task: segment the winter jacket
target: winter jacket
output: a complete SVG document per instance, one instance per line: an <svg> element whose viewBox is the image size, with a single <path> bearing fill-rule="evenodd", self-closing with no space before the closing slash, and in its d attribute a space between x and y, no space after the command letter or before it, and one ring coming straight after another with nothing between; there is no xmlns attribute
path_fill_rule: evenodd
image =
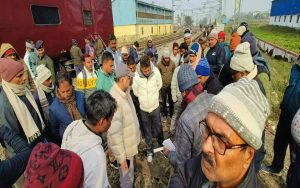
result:
<svg viewBox="0 0 300 188"><path fill-rule="evenodd" d="M19 55L16 50L11 44L7 43L3 43L1 44L0 53L0 58L3 58L4 55L7 50L12 49L17 53L16 55L17 61L24 65L24 75L26 78L26 82L25 80L26 86L26 87L32 91L34 91L36 88L35 83L34 85L33 77L32 77L28 67L27 66L23 60ZM2 81L1 77L1 73L0 75L0 86Z"/></svg>
<svg viewBox="0 0 300 188"><path fill-rule="evenodd" d="M4 126L0 126L0 141L5 141L13 150L15 154L11 159L0 161L0 187L4 188L7 187L11 187L23 173L24 172L31 152L31 148L28 145L25 140L20 137L12 130Z"/></svg>
<svg viewBox="0 0 300 188"><path fill-rule="evenodd" d="M229 43L227 42L222 42L221 44L220 42L220 46L224 48L226 56L225 55L226 59L225 63L229 63L231 58L230 48L229 47Z"/></svg>
<svg viewBox="0 0 300 188"><path fill-rule="evenodd" d="M44 64L50 71L52 76L51 79L52 79L52 83L56 83L56 73L55 66L53 61L50 57L45 54L44 55L44 56L40 58L39 56L38 59L38 65Z"/></svg>
<svg viewBox="0 0 300 188"><path fill-rule="evenodd" d="M181 93L179 89L178 82L178 72L181 66L178 66L174 71L171 84L171 93L173 102L177 102L177 101L181 103L182 101L182 97Z"/></svg>
<svg viewBox="0 0 300 188"><path fill-rule="evenodd" d="M207 178L205 176L201 168L201 161L202 155L199 155L194 158L187 161L183 164L178 167L175 173L172 177L170 183L170 188L185 188L206 187L212 187L216 186L213 182L209 182ZM239 186L238 184L237 188L261 188L262 186L260 181L258 177L253 164L251 164L246 176ZM225 168L224 171L226 170Z"/></svg>
<svg viewBox="0 0 300 188"><path fill-rule="evenodd" d="M73 120L66 108L64 104L57 98L56 97L50 107L49 117L51 126L51 131L52 135L56 138L62 138L65 130L67 127ZM82 117L85 117L85 101L83 93L78 91L75 91L75 98L77 109Z"/></svg>
<svg viewBox="0 0 300 188"><path fill-rule="evenodd" d="M149 113L159 107L159 92L162 87L162 82L161 75L158 69L153 65L151 65L151 73L149 77L145 77L141 71L139 64L137 67L137 74L138 75L133 78L133 83L132 88L135 96L137 96L139 100L140 105L140 109L144 111Z"/></svg>
<svg viewBox="0 0 300 188"><path fill-rule="evenodd" d="M134 46L130 48L129 52L130 56L132 56L136 64L140 63L139 62L139 58L136 47Z"/></svg>
<svg viewBox="0 0 300 188"><path fill-rule="evenodd" d="M83 68L79 74L77 75L76 80L76 89L84 93L85 99L87 99L96 89L97 76L97 72L93 68L92 72L89 72L84 65Z"/></svg>
<svg viewBox="0 0 300 188"><path fill-rule="evenodd" d="M114 53L108 46L106 49L106 51L107 51L111 53L113 55L114 59L114 68L116 68L118 64L122 62L122 57L120 51L116 49Z"/></svg>
<svg viewBox="0 0 300 188"><path fill-rule="evenodd" d="M110 74L110 75L102 71L102 69L100 68L97 73L98 79L97 77L96 85L96 89L99 90L103 90L107 92L109 92L114 82L114 74Z"/></svg>
<svg viewBox="0 0 300 188"><path fill-rule="evenodd" d="M70 50L70 54L72 61L75 67L76 66L82 65L83 59L82 61L83 54L81 50L77 45L73 45Z"/></svg>
<svg viewBox="0 0 300 188"><path fill-rule="evenodd" d="M152 46L151 48L147 47L144 52L145 56L146 55L150 52L152 52L154 56L154 65L156 65L158 60L158 52L156 47Z"/></svg>
<svg viewBox="0 0 300 188"><path fill-rule="evenodd" d="M290 119L292 119L300 107L300 69L299 65L295 64L294 64L291 71L289 82L289 84L286 89L283 98L283 100L280 107L281 107L282 112L289 116Z"/></svg>
<svg viewBox="0 0 300 188"><path fill-rule="evenodd" d="M206 57L208 61L212 71L216 76L218 76L222 68L226 61L226 54L224 48L223 48L218 44L217 43L214 47L210 48L211 49L207 52Z"/></svg>
<svg viewBox="0 0 300 188"><path fill-rule="evenodd" d="M195 98L193 102L191 102L183 112L180 117L177 123L176 128L175 151L170 151L168 157L171 164L175 169L179 164L183 164L187 160L195 157L201 153L201 136L202 134L200 128L199 122L205 118L208 112L208 108L210 104L211 98L214 96L206 92L202 93Z"/></svg>
<svg viewBox="0 0 300 188"><path fill-rule="evenodd" d="M216 95L223 89L223 87L219 80L218 80L212 73L206 82L203 86L203 89L208 91L206 92L208 93Z"/></svg>
<svg viewBox="0 0 300 188"><path fill-rule="evenodd" d="M63 136L61 148L69 150L79 155L82 160L84 168L84 182L83 187L88 188L105 188L109 187L108 176L107 178L106 160L106 156L103 149L101 145L102 141L101 137L93 132L87 128L82 120L78 120L71 123L67 128Z"/></svg>
<svg viewBox="0 0 300 188"><path fill-rule="evenodd" d="M85 46L85 55L87 55L91 56L92 59L96 58L95 57L95 50L93 44L90 42L91 43L87 43Z"/></svg>
<svg viewBox="0 0 300 188"><path fill-rule="evenodd" d="M172 78L175 68L175 64L174 62L170 60L170 62L168 63L165 62L163 58L162 58L161 62L158 63L157 67L161 74L162 81L163 85L164 88L165 86L165 88L170 86L171 84Z"/></svg>
<svg viewBox="0 0 300 188"><path fill-rule="evenodd" d="M9 101L5 92L1 90L0 97L0 126L4 126L8 127L13 130L16 134L20 136L22 139L27 140L27 138L17 117L12 106ZM41 122L37 112L36 112L34 108L25 96L19 96L19 97L28 109L31 114L32 117L38 128L42 134L42 135L33 142L32 141L31 146L35 146L39 141L43 140L44 134Z"/></svg>
<svg viewBox="0 0 300 188"><path fill-rule="evenodd" d="M140 135L139 124L133 102L130 95L129 91L125 93L125 92L121 90L117 84L115 83L111 89L110 93L117 103L117 109L113 117L112 122L107 135L108 143L114 155L120 164L126 160L131 158L138 153L138 147L140 140Z"/></svg>
<svg viewBox="0 0 300 188"><path fill-rule="evenodd" d="M240 43L249 42L250 44L250 51L252 56L253 56L258 52L257 43L255 37L252 32L248 31L247 31L241 36L241 40Z"/></svg>

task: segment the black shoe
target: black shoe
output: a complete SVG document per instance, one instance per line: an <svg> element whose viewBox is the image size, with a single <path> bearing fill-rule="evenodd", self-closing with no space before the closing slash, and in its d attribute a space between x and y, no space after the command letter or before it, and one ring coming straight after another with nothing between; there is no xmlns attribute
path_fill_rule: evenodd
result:
<svg viewBox="0 0 300 188"><path fill-rule="evenodd" d="M272 166L265 166L263 165L260 170L263 172L277 176L281 176L282 174L281 170L277 171L279 170L275 170Z"/></svg>
<svg viewBox="0 0 300 188"><path fill-rule="evenodd" d="M119 167L118 166L117 160L113 161L115 162L110 162L109 165L113 168L117 170L118 170Z"/></svg>

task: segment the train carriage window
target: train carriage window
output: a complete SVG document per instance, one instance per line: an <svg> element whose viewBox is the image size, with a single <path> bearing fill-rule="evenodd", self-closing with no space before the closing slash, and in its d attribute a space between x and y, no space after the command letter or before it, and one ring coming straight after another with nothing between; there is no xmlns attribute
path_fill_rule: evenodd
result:
<svg viewBox="0 0 300 188"><path fill-rule="evenodd" d="M38 25L58 25L61 23L60 20L59 10L58 7L52 7L36 5L32 5L31 8L33 19L35 24Z"/></svg>
<svg viewBox="0 0 300 188"><path fill-rule="evenodd" d="M91 11L85 10L83 10L83 15L84 23L87 27L88 26L92 25L92 15Z"/></svg>

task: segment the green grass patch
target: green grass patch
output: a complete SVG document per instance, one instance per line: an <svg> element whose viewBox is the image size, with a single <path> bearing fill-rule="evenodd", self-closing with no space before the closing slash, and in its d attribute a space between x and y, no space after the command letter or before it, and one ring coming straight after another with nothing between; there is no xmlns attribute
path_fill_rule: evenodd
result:
<svg viewBox="0 0 300 188"><path fill-rule="evenodd" d="M292 28L276 26L265 25L263 26L254 25L250 25L250 29L254 34L256 37L272 43L277 45L283 48L297 53L299 51L300 43L300 31Z"/></svg>
<svg viewBox="0 0 300 188"><path fill-rule="evenodd" d="M284 93L285 90L288 84L291 69L293 64L281 60L277 60L265 54L264 55L264 56L269 63L270 64L271 74L271 88L270 103L271 111L270 120L277 122L280 114L280 104L282 100Z"/></svg>

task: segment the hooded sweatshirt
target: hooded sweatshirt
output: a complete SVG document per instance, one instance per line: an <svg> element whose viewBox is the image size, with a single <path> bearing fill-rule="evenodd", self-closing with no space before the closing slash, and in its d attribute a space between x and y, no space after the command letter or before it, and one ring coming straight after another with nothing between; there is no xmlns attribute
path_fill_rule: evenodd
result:
<svg viewBox="0 0 300 188"><path fill-rule="evenodd" d="M135 96L137 96L140 104L140 109L146 112L150 113L159 107L159 92L162 87L162 82L161 75L158 69L152 64L151 65L151 71L150 76L146 77L145 77L141 71L140 66L138 63L137 68L137 74L138 75L133 78L133 83L132 88Z"/></svg>
<svg viewBox="0 0 300 188"><path fill-rule="evenodd" d="M63 149L67 149L74 152L79 155L83 162L84 170L84 184L83 184L85 188L90 188L94 187L99 188L105 188L109 187L108 177L107 176L106 163L106 159L104 151L101 145L102 141L101 137L97 135L88 129L85 125L82 120L76 120L71 123L67 128L64 133L61 148Z"/></svg>

